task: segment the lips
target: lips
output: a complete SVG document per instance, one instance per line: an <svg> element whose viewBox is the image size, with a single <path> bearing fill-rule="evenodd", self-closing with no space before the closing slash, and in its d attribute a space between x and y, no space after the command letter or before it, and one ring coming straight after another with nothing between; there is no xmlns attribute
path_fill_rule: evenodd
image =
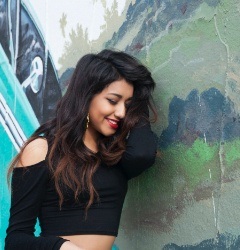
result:
<svg viewBox="0 0 240 250"><path fill-rule="evenodd" d="M118 127L118 123L119 121L107 118L106 119L110 127L116 130Z"/></svg>

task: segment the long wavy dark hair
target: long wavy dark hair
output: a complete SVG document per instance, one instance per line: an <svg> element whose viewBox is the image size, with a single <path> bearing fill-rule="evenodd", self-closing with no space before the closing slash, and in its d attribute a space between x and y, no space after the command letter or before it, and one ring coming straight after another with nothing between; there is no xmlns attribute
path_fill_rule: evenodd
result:
<svg viewBox="0 0 240 250"><path fill-rule="evenodd" d="M152 100L151 94L154 88L155 84L148 69L144 66L135 58L123 52L108 50L104 50L97 54L88 54L82 57L78 62L69 84L67 91L64 96L60 99L56 109L55 117L38 128L27 141L10 166L8 174L10 175L13 169L20 160L24 148L32 141L42 136L48 139L48 150L47 159L48 165L53 175L56 190L59 196L60 208L64 200L64 192L65 188L70 188L74 193L76 201L82 192L88 192L90 197L86 207L86 212L98 195L93 184L93 175L97 169L101 161L110 166L116 164L120 159L125 149L125 144L126 138L129 132L142 116L148 119L145 111L147 105L152 111L156 119L156 114ZM124 79L134 87L133 98L124 118L117 132L114 136L107 137L101 136L98 145L99 153L97 154L88 149L83 142L83 139L86 128L87 117L90 104L93 97L113 82L120 79Z"/></svg>

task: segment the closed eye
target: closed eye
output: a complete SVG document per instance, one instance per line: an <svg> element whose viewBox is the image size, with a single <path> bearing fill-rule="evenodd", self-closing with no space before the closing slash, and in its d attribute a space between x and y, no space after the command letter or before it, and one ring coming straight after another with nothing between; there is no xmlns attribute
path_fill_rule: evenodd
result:
<svg viewBox="0 0 240 250"><path fill-rule="evenodd" d="M114 105L117 104L117 101L110 99L107 98L107 99L109 103Z"/></svg>

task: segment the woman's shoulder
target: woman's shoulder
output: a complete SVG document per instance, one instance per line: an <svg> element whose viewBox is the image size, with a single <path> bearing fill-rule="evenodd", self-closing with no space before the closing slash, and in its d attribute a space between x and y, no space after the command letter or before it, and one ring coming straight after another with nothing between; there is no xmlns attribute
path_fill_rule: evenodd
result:
<svg viewBox="0 0 240 250"><path fill-rule="evenodd" d="M23 150L16 168L20 168L34 166L38 165L37 166L45 161L48 151L48 144L47 140L43 137L40 137L33 140L26 145Z"/></svg>

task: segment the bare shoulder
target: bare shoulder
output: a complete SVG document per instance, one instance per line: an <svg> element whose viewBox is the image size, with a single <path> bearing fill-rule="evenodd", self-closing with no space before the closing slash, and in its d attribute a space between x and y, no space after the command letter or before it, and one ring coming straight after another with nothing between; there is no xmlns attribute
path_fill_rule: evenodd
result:
<svg viewBox="0 0 240 250"><path fill-rule="evenodd" d="M45 160L48 150L48 144L46 139L42 138L38 138L28 143L30 144L27 144L23 151L19 161L17 165L17 167L21 167L30 166L42 161Z"/></svg>

